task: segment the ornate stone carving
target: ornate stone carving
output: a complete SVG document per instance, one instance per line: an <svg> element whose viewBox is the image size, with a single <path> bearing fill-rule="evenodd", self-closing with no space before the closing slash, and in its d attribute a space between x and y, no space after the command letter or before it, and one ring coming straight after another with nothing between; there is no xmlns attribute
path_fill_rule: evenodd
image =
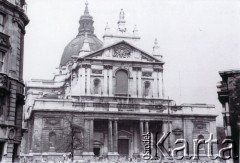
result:
<svg viewBox="0 0 240 163"><path fill-rule="evenodd" d="M25 34L25 32L24 27L25 29L25 24L21 19L17 17L13 17L12 20L14 24L16 22L21 28L21 30L22 28Z"/></svg>
<svg viewBox="0 0 240 163"><path fill-rule="evenodd" d="M142 55L142 59L145 60L150 61L154 61L148 57L144 55Z"/></svg>
<svg viewBox="0 0 240 163"><path fill-rule="evenodd" d="M181 135L183 132L183 130L179 128L177 128L171 131L176 135Z"/></svg>
<svg viewBox="0 0 240 163"><path fill-rule="evenodd" d="M162 70L162 68L158 67L156 67L152 69L156 72L161 72Z"/></svg>
<svg viewBox="0 0 240 163"><path fill-rule="evenodd" d="M133 71L141 71L141 67L133 67Z"/></svg>
<svg viewBox="0 0 240 163"><path fill-rule="evenodd" d="M102 70L94 69L92 69L92 74L102 74Z"/></svg>
<svg viewBox="0 0 240 163"><path fill-rule="evenodd" d="M46 118L45 121L45 127L60 127L61 125L61 119L55 118Z"/></svg>
<svg viewBox="0 0 240 163"><path fill-rule="evenodd" d="M5 34L0 32L0 46L2 50L7 51L7 50L10 46L9 37L10 36L6 35Z"/></svg>
<svg viewBox="0 0 240 163"><path fill-rule="evenodd" d="M104 69L112 69L113 66L111 65L104 65L104 67L103 65Z"/></svg>
<svg viewBox="0 0 240 163"><path fill-rule="evenodd" d="M193 122L194 126L194 129L197 130L202 130L206 131L207 130L206 123L207 122L199 121L195 121Z"/></svg>
<svg viewBox="0 0 240 163"><path fill-rule="evenodd" d="M132 52L131 48L130 48L127 46L123 44L119 45L114 47L113 57L120 58L130 58L131 54L131 50Z"/></svg>
<svg viewBox="0 0 240 163"><path fill-rule="evenodd" d="M17 131L13 128L10 128L8 131L8 138L10 139L14 139L16 132Z"/></svg>
<svg viewBox="0 0 240 163"><path fill-rule="evenodd" d="M89 64L83 64L82 67L85 68L91 68L91 65Z"/></svg>
<svg viewBox="0 0 240 163"><path fill-rule="evenodd" d="M6 75L2 74L0 74L0 87L3 87L7 88L8 86L8 77Z"/></svg>
<svg viewBox="0 0 240 163"><path fill-rule="evenodd" d="M146 108L150 110L151 113L151 110L156 110L156 112L162 112L167 109L166 107L160 104L156 105L147 105Z"/></svg>
<svg viewBox="0 0 240 163"><path fill-rule="evenodd" d="M171 110L177 112L175 111L182 110L182 106L178 106L174 105L175 106L171 106Z"/></svg>
<svg viewBox="0 0 240 163"><path fill-rule="evenodd" d="M148 77L152 77L152 72L142 72L142 76Z"/></svg>

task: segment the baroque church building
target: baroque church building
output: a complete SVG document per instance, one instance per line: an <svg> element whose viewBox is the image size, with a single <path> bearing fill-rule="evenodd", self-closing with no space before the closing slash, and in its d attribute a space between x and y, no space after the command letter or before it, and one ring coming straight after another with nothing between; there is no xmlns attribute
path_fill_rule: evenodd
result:
<svg viewBox="0 0 240 163"><path fill-rule="evenodd" d="M194 146L193 139L203 138L208 139L211 132L216 139L216 116L213 105L201 104L188 104L176 105L173 100L166 98L164 91L163 68L164 63L163 58L159 50L159 46L156 39L153 48L153 52L149 53L139 48L138 44L140 39L136 25L131 33L125 28L125 14L123 10L120 11L118 23L118 28L115 33L111 33L110 28L106 26L102 42L94 33L93 19L88 10L88 4L86 4L85 10L79 21L79 32L75 38L65 47L60 64L59 73L55 75L52 80L32 80L26 83L26 102L24 118L26 127L29 131L24 136L22 148L22 158L30 160L56 159L63 160L73 155L75 160L89 158L96 156L100 157L115 158L119 157L132 158L140 158L146 154L142 135L151 132L150 149L152 157L155 157L158 152L156 144L163 132L172 132L165 145L174 148L174 143L177 138L185 138L189 144L190 154L192 154ZM200 150L202 155L206 154L207 150L207 146L202 146Z"/></svg>

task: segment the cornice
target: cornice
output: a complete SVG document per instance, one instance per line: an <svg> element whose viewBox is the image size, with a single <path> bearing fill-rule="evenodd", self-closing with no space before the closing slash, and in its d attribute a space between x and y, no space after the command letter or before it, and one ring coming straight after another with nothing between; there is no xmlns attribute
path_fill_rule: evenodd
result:
<svg viewBox="0 0 240 163"><path fill-rule="evenodd" d="M29 20L23 9L18 6L11 3L6 0L0 0L0 6L2 6L6 7L12 11L13 13L13 15L11 16L16 17L14 14L14 12L17 12L19 14L19 18L17 19L20 19L22 22L23 23L19 25L23 25L23 30L24 28L29 22Z"/></svg>

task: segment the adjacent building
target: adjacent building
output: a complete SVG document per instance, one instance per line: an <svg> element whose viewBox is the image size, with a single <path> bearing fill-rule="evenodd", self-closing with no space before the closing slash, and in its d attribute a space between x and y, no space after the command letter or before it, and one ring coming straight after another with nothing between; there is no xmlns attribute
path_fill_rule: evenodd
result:
<svg viewBox="0 0 240 163"><path fill-rule="evenodd" d="M190 155L193 154L193 139L208 139L211 132L216 139L216 117L213 105L203 104L184 104L177 106L174 101L166 97L164 89L163 67L164 63L157 40L154 43L153 50L150 54L139 47L140 38L136 25L132 31L126 28L125 14L123 10L120 11L117 31L112 33L109 26L106 26L102 42L94 33L93 19L88 10L88 4L86 4L85 10L79 21L80 27L77 35L65 48L61 60L59 68L59 73L54 76L52 80L32 80L27 82L26 89L25 125L28 129L28 133L24 137L22 152L23 159L32 160L64 160L70 152L74 157L74 159L90 159L95 156L110 159L119 157L130 158L137 158L142 159L146 150L143 143L143 133L152 132L151 145L151 157L160 156L155 145L157 141L161 136L163 132L171 131L171 135L166 144L167 147L175 147L174 141L178 138L185 138L189 143ZM207 146L201 146L200 151L201 156L206 156Z"/></svg>
<svg viewBox="0 0 240 163"><path fill-rule="evenodd" d="M24 46L24 41L25 27L29 21L25 13L25 0L0 0L0 162L18 162L20 154L20 147L23 131L22 124L22 120L24 100L23 68Z"/></svg>
<svg viewBox="0 0 240 163"><path fill-rule="evenodd" d="M232 70L220 71L219 73L222 79L222 80L218 85L218 98L222 105L222 111L224 123L224 127L226 138L231 139L234 141L232 156L233 157L235 157L235 159L231 159L231 162L239 162L239 158L236 158L236 156L239 156L239 151L240 135L239 130L240 132L240 110L239 112L240 104L240 70L234 69L236 70Z"/></svg>

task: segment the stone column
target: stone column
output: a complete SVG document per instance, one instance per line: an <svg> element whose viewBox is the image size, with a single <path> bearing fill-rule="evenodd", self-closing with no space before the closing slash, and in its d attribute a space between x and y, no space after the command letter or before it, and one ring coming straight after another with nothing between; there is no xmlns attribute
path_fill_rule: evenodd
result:
<svg viewBox="0 0 240 163"><path fill-rule="evenodd" d="M91 93L90 89L91 85L90 77L91 69L91 65L88 65L87 70L87 83L86 81L87 85L87 95L90 95Z"/></svg>
<svg viewBox="0 0 240 163"><path fill-rule="evenodd" d="M82 73L83 69L81 66L78 71L78 77L76 86L76 90L73 89L72 91L77 95L81 95L82 91L82 84L81 86L82 78Z"/></svg>
<svg viewBox="0 0 240 163"><path fill-rule="evenodd" d="M154 80L153 85L153 97L156 98L158 97L158 85L157 74L157 70L156 72L154 68L153 76Z"/></svg>
<svg viewBox="0 0 240 163"><path fill-rule="evenodd" d="M94 123L93 119L85 119L84 122L84 140L83 144L84 144L83 156L86 157L90 157L94 156L93 149L93 143L94 137L93 139L94 135L93 137L94 133Z"/></svg>
<svg viewBox="0 0 240 163"><path fill-rule="evenodd" d="M118 153L118 122L116 119L114 122L114 152Z"/></svg>
<svg viewBox="0 0 240 163"><path fill-rule="evenodd" d="M230 136L228 137L232 136L232 133L230 123L229 125L230 120L229 105L229 104L227 101L225 104L225 109L226 123L226 136Z"/></svg>
<svg viewBox="0 0 240 163"><path fill-rule="evenodd" d="M162 73L160 69L160 68L157 69L158 73L158 88L159 98L162 98L163 97L163 93L162 80Z"/></svg>
<svg viewBox="0 0 240 163"><path fill-rule="evenodd" d="M108 76L109 74L109 96L112 96L113 94L113 90L112 92L113 87L112 83L113 77L112 67L113 66L109 65L109 71L108 69L109 73Z"/></svg>
<svg viewBox="0 0 240 163"><path fill-rule="evenodd" d="M89 140L90 138L89 147L89 153L90 151L93 155L93 148L94 134L94 120L92 119L90 120L89 121L89 138L90 136Z"/></svg>
<svg viewBox="0 0 240 163"><path fill-rule="evenodd" d="M149 132L149 122L147 120L145 123L145 132Z"/></svg>
<svg viewBox="0 0 240 163"><path fill-rule="evenodd" d="M163 121L163 124L162 131L163 129L162 133L163 131L166 135L168 132L171 132L171 122L169 122L169 129L168 126L168 121ZM169 139L168 137L164 143L165 148L168 149L169 145L169 141L171 143L169 140Z"/></svg>
<svg viewBox="0 0 240 163"><path fill-rule="evenodd" d="M137 129L135 125L134 129L134 133L133 144L134 147L133 156L136 157L138 156L138 149L139 147L137 141L138 143Z"/></svg>
<svg viewBox="0 0 240 163"><path fill-rule="evenodd" d="M108 138L108 145L109 143L108 148L108 152L113 152L113 140L112 133L113 135L112 130L112 120L109 120L108 130L109 132L108 131L108 136L109 140Z"/></svg>
<svg viewBox="0 0 240 163"><path fill-rule="evenodd" d="M138 73L138 97L142 97L142 79L141 78L142 74L140 66L138 69L137 75Z"/></svg>
<svg viewBox="0 0 240 163"><path fill-rule="evenodd" d="M85 153L82 153L86 155L89 151L89 122L86 118L84 121L84 143L83 141L84 147L84 151L83 152Z"/></svg>
<svg viewBox="0 0 240 163"><path fill-rule="evenodd" d="M140 152L143 152L143 138L144 126L144 122L142 121L140 121Z"/></svg>
<svg viewBox="0 0 240 163"><path fill-rule="evenodd" d="M162 90L162 97L165 97L165 93L164 84L163 73L163 69L161 72L161 76Z"/></svg>
<svg viewBox="0 0 240 163"><path fill-rule="evenodd" d="M136 68L133 67L132 75L133 79L132 92L133 97L136 97L137 95L137 75Z"/></svg>
<svg viewBox="0 0 240 163"><path fill-rule="evenodd" d="M108 69L107 71L107 65L104 65L103 73L104 77L103 82L103 95L106 96L108 95L108 78L107 73Z"/></svg>

